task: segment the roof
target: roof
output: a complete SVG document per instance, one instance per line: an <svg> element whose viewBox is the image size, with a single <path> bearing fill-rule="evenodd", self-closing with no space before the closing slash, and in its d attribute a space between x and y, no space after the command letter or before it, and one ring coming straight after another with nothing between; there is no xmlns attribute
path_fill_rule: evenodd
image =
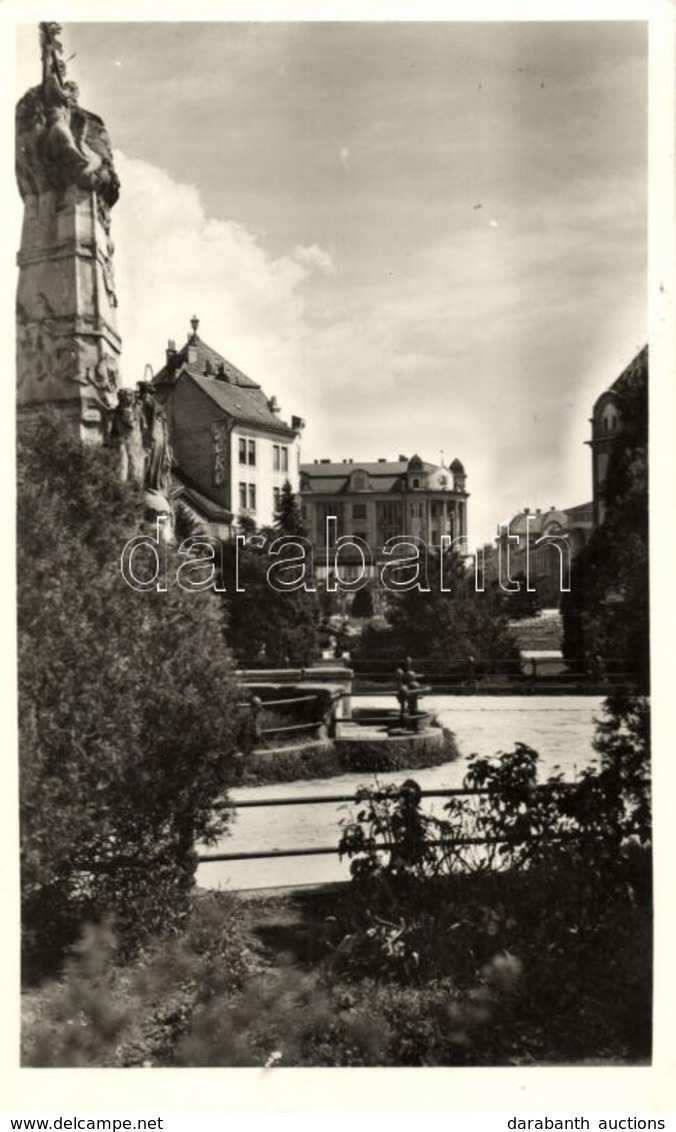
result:
<svg viewBox="0 0 676 1132"><path fill-rule="evenodd" d="M648 362L648 345L646 345L632 360L610 387L611 391L621 396L632 388L636 382L642 380L647 376Z"/></svg>
<svg viewBox="0 0 676 1132"><path fill-rule="evenodd" d="M214 521L231 522L233 515L232 511L210 499L194 487L188 477L179 469L175 469L173 473L173 482L172 498L183 501L202 518Z"/></svg>
<svg viewBox="0 0 676 1132"><path fill-rule="evenodd" d="M261 387L206 343L195 332L177 353L173 362L164 366L153 379L154 385L173 385L184 376L188 377L221 409L238 423L267 429L289 438L295 437L296 432L271 409L269 400ZM196 356L189 360L190 349L196 350Z"/></svg>
<svg viewBox="0 0 676 1132"><path fill-rule="evenodd" d="M221 409L239 423L264 428L290 438L295 437L296 433L287 423L283 421L270 409L268 399L259 386L248 387L233 385L212 376L198 375L188 370L191 380Z"/></svg>
<svg viewBox="0 0 676 1132"><path fill-rule="evenodd" d="M595 417L601 412L607 400L622 399L646 387L648 375L649 348L647 344L632 360L620 374L616 380L598 396L594 404L593 412Z"/></svg>
<svg viewBox="0 0 676 1132"><path fill-rule="evenodd" d="M516 514L508 524L510 534L526 533L527 528L532 535L538 535L544 532L549 524L556 523L566 530L573 525L567 520L580 520L584 517L591 517L593 510L593 503L587 503L560 510L553 508L548 510L522 511Z"/></svg>
<svg viewBox="0 0 676 1132"><path fill-rule="evenodd" d="M171 365L165 365L155 376L153 380L155 384L174 378L180 369L186 369L191 375L202 376L210 366L215 375L222 365L225 376L231 384L260 390L260 385L254 381L236 367L194 333L188 339L184 345L176 351L175 359ZM187 359L190 347L196 350L196 359L191 362Z"/></svg>
<svg viewBox="0 0 676 1132"><path fill-rule="evenodd" d="M321 493L334 493L348 489L348 481L354 472L364 471L374 483L374 490L389 491L396 489L409 467L409 460L403 461L388 461L340 463L325 462L302 464L300 471L311 479L312 492ZM436 465L422 462L422 472L429 473L436 470Z"/></svg>
<svg viewBox="0 0 676 1132"><path fill-rule="evenodd" d="M526 533L527 529L533 535L541 534L547 523L555 522L564 528L567 524L565 512L553 509L546 511L522 511L517 513L508 524L510 534Z"/></svg>

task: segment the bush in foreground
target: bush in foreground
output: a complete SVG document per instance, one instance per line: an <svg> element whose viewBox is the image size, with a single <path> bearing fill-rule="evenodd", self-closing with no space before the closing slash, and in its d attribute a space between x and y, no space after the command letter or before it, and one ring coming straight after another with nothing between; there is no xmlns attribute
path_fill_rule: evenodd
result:
<svg viewBox="0 0 676 1132"><path fill-rule="evenodd" d="M597 743L602 765L569 790L555 779L544 792L535 788L536 753L522 745L495 760L475 759L470 782L488 791L475 818L456 796L442 819L424 812L416 783L410 780L396 793L385 786L363 794L356 816L346 824L342 848L355 863L353 883L270 901L234 900L221 892L196 903L195 916L173 941L161 940L132 965L91 962L85 945L60 986L28 1002L24 1063L212 1066L469 1066L645 1062L651 1054L651 907L647 705L635 697L613 705ZM461 841L472 830L495 839L487 854Z"/></svg>
<svg viewBox="0 0 676 1132"><path fill-rule="evenodd" d="M21 440L18 455L18 619L22 895L24 974L28 977L53 966L86 923L114 916L119 939L130 949L142 938L173 927L186 915L195 866L195 844L218 836L225 818L213 814L211 804L229 783L240 726L229 654L223 638L220 601L209 593L188 593L174 584L165 593L135 591L125 583L119 567L124 544L141 529L142 499L135 488L118 482L112 454L105 449L83 446L70 439L57 422L47 418ZM170 578L177 565L169 554Z"/></svg>

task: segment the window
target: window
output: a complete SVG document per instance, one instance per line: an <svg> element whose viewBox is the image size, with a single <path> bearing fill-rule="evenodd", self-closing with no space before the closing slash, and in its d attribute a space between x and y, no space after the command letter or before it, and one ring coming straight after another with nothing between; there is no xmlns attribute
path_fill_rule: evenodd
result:
<svg viewBox="0 0 676 1132"><path fill-rule="evenodd" d="M288 447L281 447L280 451L281 459L281 470L285 472L288 471Z"/></svg>
<svg viewBox="0 0 676 1132"><path fill-rule="evenodd" d="M246 464L247 460L247 442L245 438L239 438L239 464Z"/></svg>
<svg viewBox="0 0 676 1132"><path fill-rule="evenodd" d="M344 532L344 525L343 502L322 502L317 504L316 510L317 518L318 531L323 541L326 537L327 531L327 519L334 516L336 520L336 533L339 538ZM328 529L329 532L333 530L333 524Z"/></svg>
<svg viewBox="0 0 676 1132"><path fill-rule="evenodd" d="M360 520L366 519L366 504L361 503L359 504L353 504L352 511L353 519Z"/></svg>
<svg viewBox="0 0 676 1132"><path fill-rule="evenodd" d="M248 442L248 463L251 467L256 465L256 445L255 440L249 439Z"/></svg>
<svg viewBox="0 0 676 1132"><path fill-rule="evenodd" d="M280 449L279 445L273 445L273 470L278 471L280 470Z"/></svg>
<svg viewBox="0 0 676 1132"><path fill-rule="evenodd" d="M246 510L247 506L247 487L246 483L239 482L239 502L240 510Z"/></svg>
<svg viewBox="0 0 676 1132"><path fill-rule="evenodd" d="M412 503L410 509L412 518L422 518L423 511L422 510L422 503Z"/></svg>
<svg viewBox="0 0 676 1132"><path fill-rule="evenodd" d="M248 484L248 507L251 512L256 510L256 484Z"/></svg>
<svg viewBox="0 0 676 1132"><path fill-rule="evenodd" d="M390 538L403 534L403 509L401 503L385 502L376 502L377 539L382 545Z"/></svg>

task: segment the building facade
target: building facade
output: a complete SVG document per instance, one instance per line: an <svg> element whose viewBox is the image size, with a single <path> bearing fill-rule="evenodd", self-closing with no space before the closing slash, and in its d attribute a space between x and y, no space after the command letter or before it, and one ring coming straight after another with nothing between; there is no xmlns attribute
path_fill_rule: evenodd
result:
<svg viewBox="0 0 676 1132"><path fill-rule="evenodd" d="M549 510L525 508L511 519L509 523L500 527L494 544L483 548L483 554L486 585L502 582L503 588L518 579L523 587L525 578L545 607L558 607L562 586L569 586L574 558L588 542L593 528L593 505L591 502L561 510L552 506Z"/></svg>
<svg viewBox="0 0 676 1132"><path fill-rule="evenodd" d="M337 464L324 459L301 465L300 481L303 516L309 537L313 544L316 573L319 578L326 577L333 569L332 537L350 536L367 544L374 559L367 572L371 578L378 578L378 564L384 560L382 549L391 538L412 536L432 547L440 547L442 536L458 539L467 537L467 499L465 468L458 459L448 467L425 462L417 454L410 459L402 455L395 461L357 462L349 459ZM346 543L340 550L340 576L347 581L358 577L361 569L361 554ZM466 554L466 545L457 544L458 549Z"/></svg>
<svg viewBox="0 0 676 1132"><path fill-rule="evenodd" d="M165 409L174 464L175 496L205 528L223 538L235 531L244 515L260 527L271 525L283 485L287 479L297 494L300 480L300 441L304 422L296 416L286 424L274 397L268 397L259 385L202 340L198 334L199 319L193 317L187 341L179 350L172 340L168 345L165 364L153 379L154 393Z"/></svg>
<svg viewBox="0 0 676 1132"><path fill-rule="evenodd" d="M642 392L647 398L648 363L649 354L647 344L634 358L611 386L600 395L594 405L591 419L592 437L588 442L592 456L592 477L594 525L598 527L604 520L606 508L605 497L606 480L610 455L618 439L631 423L627 418L630 404L634 403L634 395Z"/></svg>

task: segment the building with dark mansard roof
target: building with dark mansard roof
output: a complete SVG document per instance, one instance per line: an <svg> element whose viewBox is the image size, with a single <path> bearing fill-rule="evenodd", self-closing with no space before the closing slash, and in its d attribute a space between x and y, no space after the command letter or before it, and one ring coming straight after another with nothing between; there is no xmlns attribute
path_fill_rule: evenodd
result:
<svg viewBox="0 0 676 1132"><path fill-rule="evenodd" d="M357 536L368 544L373 553L373 567L369 572L371 576L378 577L378 563L383 561L382 548L388 540L397 536L416 536L428 546L439 547L442 536L467 539L467 505L466 474L462 463L456 459L448 466L423 461L417 454L410 458L400 455L396 461L381 459L374 462L344 460L338 463L323 459L301 465L300 483L303 513L309 536L313 543L317 577L322 578L330 572L333 557L330 552L327 560L327 518L334 516L336 537L347 535ZM347 581L359 577L361 557L346 545L340 554L340 576ZM465 543L455 543L461 553L468 553Z"/></svg>

